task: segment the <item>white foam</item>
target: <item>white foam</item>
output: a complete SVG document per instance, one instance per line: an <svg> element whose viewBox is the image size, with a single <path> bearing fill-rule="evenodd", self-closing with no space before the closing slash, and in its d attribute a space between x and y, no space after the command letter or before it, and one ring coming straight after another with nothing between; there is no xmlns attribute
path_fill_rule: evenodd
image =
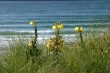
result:
<svg viewBox="0 0 110 73"><path fill-rule="evenodd" d="M38 31L38 33L51 33L55 31L52 30L41 30L43 31Z"/></svg>

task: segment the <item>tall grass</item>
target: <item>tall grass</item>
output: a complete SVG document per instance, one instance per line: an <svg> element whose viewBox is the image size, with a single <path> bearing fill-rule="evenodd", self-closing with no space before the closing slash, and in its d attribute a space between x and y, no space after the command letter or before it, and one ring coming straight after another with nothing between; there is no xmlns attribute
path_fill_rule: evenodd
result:
<svg viewBox="0 0 110 73"><path fill-rule="evenodd" d="M28 61L27 62L26 55L26 49L29 49L27 45L27 42L24 42L24 40L20 39L16 42L9 42L9 46L5 48L7 49L7 51L6 53L0 56L0 73L110 73L110 32L108 31L107 31L100 34L96 34L92 33L91 35L90 32L88 37L87 34L83 34L84 38L85 37L83 41L84 47L81 46L81 42L77 41L73 42L67 42L63 47L62 52L64 53L56 54L48 54L46 50L47 49L46 44L43 45L39 44L37 48L42 50L42 53L37 57L36 58L34 63L32 63L32 59L31 59Z"/></svg>

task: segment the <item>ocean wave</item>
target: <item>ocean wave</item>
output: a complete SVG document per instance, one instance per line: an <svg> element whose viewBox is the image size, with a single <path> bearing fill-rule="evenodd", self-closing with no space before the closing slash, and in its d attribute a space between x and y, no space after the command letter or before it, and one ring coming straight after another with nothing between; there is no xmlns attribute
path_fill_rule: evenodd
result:
<svg viewBox="0 0 110 73"><path fill-rule="evenodd" d="M34 33L34 31L30 31L26 30L20 31L22 30L17 31L9 30L11 31L4 30L6 31L0 31L0 35L33 35ZM43 31L38 31L38 34L49 34L50 32L50 34L54 32L53 30L41 30Z"/></svg>
<svg viewBox="0 0 110 73"><path fill-rule="evenodd" d="M10 29L9 30L7 29L4 30L0 29L0 35L34 35L34 30L21 30L17 29L19 30L15 29L16 30L12 29L14 30ZM105 25L99 26L98 25L90 28L90 26L84 28L84 30L85 32L91 29L93 29L93 30L98 32L99 31L103 29L104 31L106 28L108 26ZM39 30L37 31L38 35L44 35L55 34L55 31L51 29L52 30ZM66 28L61 30L61 34L75 34L74 28L76 27L72 27L70 28ZM105 27L103 26L107 26ZM110 26L109 25L109 27L110 27ZM102 27L102 28L101 29L101 27Z"/></svg>
<svg viewBox="0 0 110 73"><path fill-rule="evenodd" d="M73 19L69 20L64 19L66 20L57 20L53 19L55 20L39 20L38 24L40 25L41 24L53 24L58 21L59 21L65 24L66 23L102 23L102 22L106 23L110 23L110 20L108 19L103 19L89 20L71 20ZM19 24L19 25L22 24L20 25L25 24L29 25L29 21L25 21L21 20L22 21L0 21L0 25L6 24L10 24L11 25L16 24L14 25Z"/></svg>
<svg viewBox="0 0 110 73"><path fill-rule="evenodd" d="M93 23L95 24L88 23L84 24L86 23L78 24L74 23L72 24L73 23L67 24L68 23L64 24L63 24L66 30L67 29L68 29L76 27L76 26L86 28L97 28L106 27L110 27L110 24L109 26L110 23L104 23L105 24L99 23ZM13 30L33 30L34 27L33 27L29 25L0 25L0 29L1 31L5 31L5 29L10 30L8 31ZM47 30L53 27L52 26L51 24L46 24L48 25L39 25L37 26L38 30Z"/></svg>
<svg viewBox="0 0 110 73"><path fill-rule="evenodd" d="M33 35L27 35L22 37L22 36L15 36L11 35L9 36L5 37L7 36L3 36L1 37L0 35L0 40L3 41L12 41L19 40L19 37L21 37L22 40L29 40L29 38ZM41 35L37 38L38 42L41 42L42 40L42 42L46 41L52 37L56 35ZM72 34L70 35L66 34L61 36L63 36L63 39L65 39L65 41L72 39L76 36L76 34Z"/></svg>

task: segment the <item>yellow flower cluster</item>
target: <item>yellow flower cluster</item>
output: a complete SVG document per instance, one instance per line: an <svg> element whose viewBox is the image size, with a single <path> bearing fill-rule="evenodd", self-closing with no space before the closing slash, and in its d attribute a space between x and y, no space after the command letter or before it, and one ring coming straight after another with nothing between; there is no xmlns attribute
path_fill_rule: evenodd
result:
<svg viewBox="0 0 110 73"><path fill-rule="evenodd" d="M31 49L33 45L34 38L30 38L29 41L28 45Z"/></svg>
<svg viewBox="0 0 110 73"><path fill-rule="evenodd" d="M35 26L37 22L38 21L31 21L30 24L31 25Z"/></svg>
<svg viewBox="0 0 110 73"><path fill-rule="evenodd" d="M57 44L56 42L56 38L54 36L53 38L49 38L51 39L47 42L47 46L49 50L54 51L55 49L59 49L63 47L62 46L64 45L64 40L60 40L62 39L58 40Z"/></svg>
<svg viewBox="0 0 110 73"><path fill-rule="evenodd" d="M54 24L52 27L53 30L59 29L63 29L64 28L63 24L62 24L59 22L57 22L55 26Z"/></svg>
<svg viewBox="0 0 110 73"><path fill-rule="evenodd" d="M79 32L83 32L85 30L81 27L75 27L75 31Z"/></svg>

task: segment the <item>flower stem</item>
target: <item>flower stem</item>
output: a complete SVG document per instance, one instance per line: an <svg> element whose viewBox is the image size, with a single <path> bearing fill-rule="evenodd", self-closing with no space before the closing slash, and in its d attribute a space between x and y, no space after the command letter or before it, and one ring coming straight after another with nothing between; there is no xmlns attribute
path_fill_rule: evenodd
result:
<svg viewBox="0 0 110 73"><path fill-rule="evenodd" d="M36 45L37 37L37 26L35 25L34 27L35 35L33 47L33 48L37 47L34 45Z"/></svg>
<svg viewBox="0 0 110 73"><path fill-rule="evenodd" d="M59 29L57 29L56 32L56 45L57 47L55 52L58 53L58 45L59 33Z"/></svg>
<svg viewBox="0 0 110 73"><path fill-rule="evenodd" d="M83 39L81 31L80 33L80 39L83 47Z"/></svg>

